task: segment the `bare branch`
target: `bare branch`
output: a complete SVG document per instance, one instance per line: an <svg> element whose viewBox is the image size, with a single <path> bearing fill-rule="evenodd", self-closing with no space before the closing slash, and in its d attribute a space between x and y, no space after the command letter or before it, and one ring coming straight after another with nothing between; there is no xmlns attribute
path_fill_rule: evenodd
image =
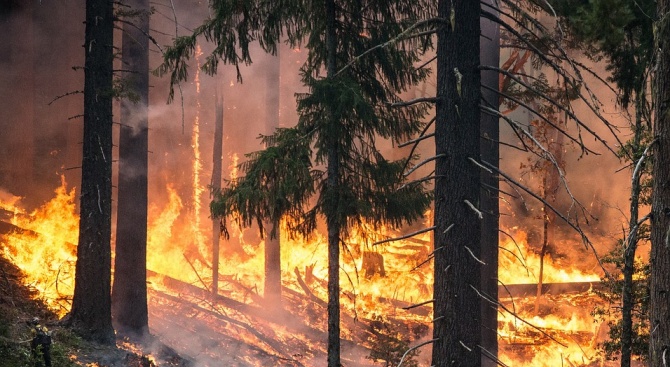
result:
<svg viewBox="0 0 670 367"><path fill-rule="evenodd" d="M428 304L432 303L436 300L435 299L431 299L431 300L426 301L416 304L405 307L404 307L401 309L407 310L422 306Z"/></svg>
<svg viewBox="0 0 670 367"><path fill-rule="evenodd" d="M414 139L398 144L398 147L403 147L413 143L416 143L421 141L435 136L435 133L428 133L430 134L420 136Z"/></svg>
<svg viewBox="0 0 670 367"><path fill-rule="evenodd" d="M481 163L497 172L507 181L513 184L529 194L542 203L578 233L579 233L586 247L591 249L603 272L609 277L612 277L604 266L593 245L581 228L573 223L549 203L537 194L525 186L515 180L496 167L485 161Z"/></svg>
<svg viewBox="0 0 670 367"><path fill-rule="evenodd" d="M435 338L419 344L407 350L403 355L397 367L401 367L402 364L404 360L408 353L421 347L434 342L440 339L436 338Z"/></svg>
<svg viewBox="0 0 670 367"><path fill-rule="evenodd" d="M483 299L491 304L501 308L517 319L537 330L544 335L555 342L564 347L568 346L559 341L546 332L541 328L531 323L507 308L506 306L491 297L487 295L483 294L471 284L468 285Z"/></svg>
<svg viewBox="0 0 670 367"><path fill-rule="evenodd" d="M468 199L464 200L465 204L467 204L470 208L471 209L476 213L479 219L483 219L483 215L481 211L476 208Z"/></svg>
<svg viewBox="0 0 670 367"><path fill-rule="evenodd" d="M421 162L416 165L403 175L405 177L409 176L409 175L417 169L426 164L437 159L445 156L445 154L439 154L432 157L430 157Z"/></svg>
<svg viewBox="0 0 670 367"><path fill-rule="evenodd" d="M391 103L390 106L393 107L401 107L413 105L419 103L435 103L439 100L438 99L437 97L420 97L407 101Z"/></svg>
<svg viewBox="0 0 670 367"><path fill-rule="evenodd" d="M419 234L421 234L427 232L432 231L437 227L433 226L431 227L425 228L411 233L400 237L397 237L375 242L371 245L374 246L385 243L397 241L413 237Z"/></svg>

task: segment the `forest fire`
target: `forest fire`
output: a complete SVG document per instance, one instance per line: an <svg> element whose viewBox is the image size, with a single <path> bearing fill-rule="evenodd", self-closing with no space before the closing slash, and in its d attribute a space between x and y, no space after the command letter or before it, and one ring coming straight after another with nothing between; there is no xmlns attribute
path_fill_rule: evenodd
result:
<svg viewBox="0 0 670 367"><path fill-rule="evenodd" d="M318 333L325 333L324 307L313 301L306 292L321 300L327 299L326 240L318 234L308 239L282 237L283 305L274 305L278 312L271 314L263 311L263 240L255 234L256 229L241 230L231 225L231 241L245 241L236 252L227 251L222 257L218 299L211 296L211 257L200 252L193 239L207 230L194 228L187 217L183 198L172 187L166 187L170 199L164 206L152 205L150 212L148 255L151 327L168 340L174 331L179 335L172 341L186 350L199 350L199 358L215 360L231 345L243 346L252 357L239 353L228 357L245 359L253 365L263 358L277 358L289 365L310 365L312 360L323 356L325 346ZM589 313L599 301L591 291L562 294L544 294L539 300L534 296L508 294L515 284L536 284L539 257L528 245L525 232L511 228L512 237L501 240L500 263L500 281L508 287L500 287L499 339L501 360L508 365L520 366L589 365L601 360L596 347L602 332ZM432 248L429 234L373 246L374 241L396 236L393 232L371 236L375 231L367 229L362 232L353 232L347 242L348 248L342 259L343 338L368 348L373 348L374 338L370 330L387 321L400 326L415 345L430 336L431 309L429 305L410 309L402 308L431 299L433 266L427 260ZM64 180L52 200L32 213L25 213L17 201L2 202L6 217L2 219L13 226L2 233L3 253L29 274L29 281L61 316L68 310L74 282L73 271L78 224L74 201L74 190L69 190ZM567 267L548 257L544 260L544 283L597 282L599 275ZM200 339L211 339L210 346L204 349L191 344L205 341L188 341L181 336L188 329ZM350 358L360 365L369 365L365 349L358 350L352 346ZM189 321L179 322L185 315Z"/></svg>

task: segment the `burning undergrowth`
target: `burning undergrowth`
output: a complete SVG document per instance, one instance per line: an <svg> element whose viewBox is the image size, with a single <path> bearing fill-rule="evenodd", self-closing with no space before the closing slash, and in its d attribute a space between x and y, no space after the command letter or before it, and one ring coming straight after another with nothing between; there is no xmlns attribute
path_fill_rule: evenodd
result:
<svg viewBox="0 0 670 367"><path fill-rule="evenodd" d="M154 335L192 365L200 367L225 365L234 366L322 366L326 360L326 307L327 291L326 240L318 235L308 239L282 237L282 302L267 302L263 296L263 239L253 234L254 229L242 230L231 227L231 239L241 244L236 251L222 251L217 295L212 294L212 257L207 248L190 240L197 229L187 220L193 216L177 192L168 188L169 202L150 211L148 266L150 329ZM399 235L392 231L374 231L368 228L364 233L352 232L341 262L342 360L348 366L396 366L404 351L431 338L432 309L430 303L417 307L412 306L431 299L432 289L431 244L428 234L376 245L376 241ZM545 288L538 294L536 290L538 255L532 248L525 232L515 227L506 231L511 237L501 240L500 301L498 324L501 361L511 366L571 365L576 366L606 365L597 348L607 332L600 323L595 323L590 313L600 301L591 290L598 284L599 275L587 269L570 266L560 255L544 259ZM50 308L61 316L69 309L73 277L70 272L75 259L76 217L73 194L63 182L52 201L30 213L21 210L17 202L5 203L0 229L3 255L21 267L27 276L22 282L38 290L33 296L46 300ZM402 363L429 364L430 345Z"/></svg>

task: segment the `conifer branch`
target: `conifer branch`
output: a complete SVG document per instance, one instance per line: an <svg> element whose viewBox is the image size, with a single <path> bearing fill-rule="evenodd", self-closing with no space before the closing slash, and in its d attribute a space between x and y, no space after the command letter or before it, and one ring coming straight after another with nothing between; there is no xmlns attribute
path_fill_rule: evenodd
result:
<svg viewBox="0 0 670 367"><path fill-rule="evenodd" d="M333 75L332 78L335 78L343 72L349 68L356 62L365 56L374 51L381 48L384 48L390 45L401 41L407 38L407 35L412 31L422 26L432 24L440 21L440 18L430 18L415 23L409 27L405 30L401 32L395 37L386 42L382 43L370 48L361 54L355 57Z"/></svg>

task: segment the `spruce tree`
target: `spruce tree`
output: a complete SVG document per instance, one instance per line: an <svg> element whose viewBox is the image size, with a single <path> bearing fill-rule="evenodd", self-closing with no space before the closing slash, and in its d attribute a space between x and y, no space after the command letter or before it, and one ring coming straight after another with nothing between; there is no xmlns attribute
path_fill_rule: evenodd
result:
<svg viewBox="0 0 670 367"><path fill-rule="evenodd" d="M282 129L264 139L268 147L249 156L249 161L242 166L246 176L221 192L220 197L212 203L212 214L223 217L235 211L246 225L291 216L289 230L308 234L315 231L318 217L325 218L327 224L329 273L328 332L328 367L340 366L339 297L339 251L345 235L351 227L364 222L374 225L389 224L395 226L421 218L431 200L420 182L401 187L406 160L389 161L377 146L377 140L386 139L398 142L419 132L427 109L425 103L400 107L393 104L401 102L399 93L424 80L428 73L412 66L419 61L418 45L419 37L408 40L399 39L392 42L390 38L399 34L427 16L430 6L419 1L340 1L327 0L306 2L298 5L288 2L260 22L265 28L256 33L253 29L243 37L238 33L239 40L256 37L269 49L278 38L280 30L285 30L291 40L298 42L304 37L308 54L307 61L301 70L303 82L310 91L298 97L299 120L294 128ZM191 52L193 43L185 39L168 53L168 58L161 71L173 71L173 81L187 75L183 57ZM236 62L223 53L214 52L208 65L214 67L219 59ZM230 42L230 38L214 37L213 41L219 45ZM246 13L241 22L254 18L253 13Z"/></svg>

